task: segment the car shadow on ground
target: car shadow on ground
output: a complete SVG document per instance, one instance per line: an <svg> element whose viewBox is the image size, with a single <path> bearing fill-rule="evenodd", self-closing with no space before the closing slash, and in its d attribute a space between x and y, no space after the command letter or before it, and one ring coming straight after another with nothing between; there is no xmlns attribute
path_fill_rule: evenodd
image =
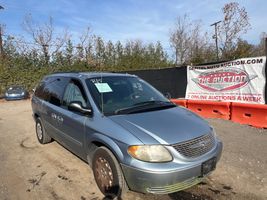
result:
<svg viewBox="0 0 267 200"><path fill-rule="evenodd" d="M215 200L214 198L208 195L204 194L195 194L191 192L187 191L181 191L179 192L173 193L165 196L164 194L163 196L159 195L164 199L177 200ZM137 197L137 199L162 199L160 198L156 197L153 195L149 194L143 195L145 194L135 194L135 197ZM123 198L122 197L118 197L114 199L113 199L109 197L105 197L101 200L123 200ZM131 196L130 198L128 197L127 199L131 199Z"/></svg>
<svg viewBox="0 0 267 200"><path fill-rule="evenodd" d="M177 192L175 193L169 194L170 199L173 200L214 200L214 198L213 198L208 195L203 194L199 195L200 194L194 194L190 192L184 191L179 191L181 192Z"/></svg>
<svg viewBox="0 0 267 200"><path fill-rule="evenodd" d="M220 183L210 183L208 179L206 180L208 181L199 183L198 185L187 190L182 191L174 193L168 195L171 200L215 200L222 196L226 199L232 199L234 195L238 194L234 190L231 186Z"/></svg>

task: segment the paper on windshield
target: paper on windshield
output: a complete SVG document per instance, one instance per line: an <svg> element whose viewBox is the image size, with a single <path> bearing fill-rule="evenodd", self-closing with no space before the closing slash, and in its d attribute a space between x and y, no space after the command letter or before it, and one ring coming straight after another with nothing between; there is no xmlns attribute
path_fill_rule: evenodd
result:
<svg viewBox="0 0 267 200"><path fill-rule="evenodd" d="M112 90L108 84L106 83L94 83L97 89L100 93L105 93L112 92Z"/></svg>

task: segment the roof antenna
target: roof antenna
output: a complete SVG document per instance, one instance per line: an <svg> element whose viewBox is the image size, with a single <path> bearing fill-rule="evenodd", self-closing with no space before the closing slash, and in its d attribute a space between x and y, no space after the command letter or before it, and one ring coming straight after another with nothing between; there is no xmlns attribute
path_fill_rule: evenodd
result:
<svg viewBox="0 0 267 200"><path fill-rule="evenodd" d="M100 92L101 96L101 107L102 117L104 117L104 109L103 96L103 91ZM103 73L101 68L101 87L104 85L102 85L103 79L103 74L102 73Z"/></svg>

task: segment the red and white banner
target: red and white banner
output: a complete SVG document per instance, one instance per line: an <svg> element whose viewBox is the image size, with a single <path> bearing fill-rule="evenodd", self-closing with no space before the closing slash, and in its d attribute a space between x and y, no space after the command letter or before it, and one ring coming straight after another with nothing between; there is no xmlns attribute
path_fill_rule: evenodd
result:
<svg viewBox="0 0 267 200"><path fill-rule="evenodd" d="M200 66L187 66L187 80L186 99L203 100L222 101L239 102L252 103L256 103L265 104L265 83L266 79L265 74L266 57L256 57L252 58L246 58L220 63L208 65Z"/></svg>

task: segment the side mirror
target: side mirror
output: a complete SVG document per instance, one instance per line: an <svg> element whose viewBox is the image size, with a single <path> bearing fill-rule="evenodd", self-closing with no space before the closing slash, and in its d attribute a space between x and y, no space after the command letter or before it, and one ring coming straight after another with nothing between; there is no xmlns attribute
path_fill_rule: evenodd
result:
<svg viewBox="0 0 267 200"><path fill-rule="evenodd" d="M171 94L168 92L167 91L164 95L167 99L171 99Z"/></svg>
<svg viewBox="0 0 267 200"><path fill-rule="evenodd" d="M90 108L85 108L83 107L81 102L77 101L73 101L72 103L71 101L68 107L69 110L72 111L78 112L83 114L86 115L90 115L88 116L92 115L92 109Z"/></svg>

